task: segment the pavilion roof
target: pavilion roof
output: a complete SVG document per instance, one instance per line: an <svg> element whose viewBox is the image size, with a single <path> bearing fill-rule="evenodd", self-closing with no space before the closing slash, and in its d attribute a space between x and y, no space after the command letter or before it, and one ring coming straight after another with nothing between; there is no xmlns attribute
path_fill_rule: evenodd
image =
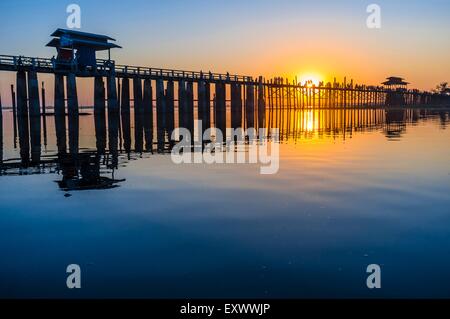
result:
<svg viewBox="0 0 450 319"><path fill-rule="evenodd" d="M400 77L396 77L392 76L387 78L387 81L381 83L384 85L408 85L409 83L405 81L404 80L404 79Z"/></svg>
<svg viewBox="0 0 450 319"><path fill-rule="evenodd" d="M63 48L74 48L87 47L97 51L106 50L113 48L122 48L118 45L113 43L108 42L108 40L114 41L116 40L108 36L96 34L77 31L73 30L58 29L52 33L53 38L46 46L50 47Z"/></svg>

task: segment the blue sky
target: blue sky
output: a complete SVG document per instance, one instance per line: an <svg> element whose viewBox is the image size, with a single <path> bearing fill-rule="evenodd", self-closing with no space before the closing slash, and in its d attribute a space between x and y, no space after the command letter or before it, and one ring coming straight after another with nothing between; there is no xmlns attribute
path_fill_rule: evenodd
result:
<svg viewBox="0 0 450 319"><path fill-rule="evenodd" d="M252 75L277 76L293 76L308 73L320 74L323 79L328 80L335 76L353 78L358 82L377 84L386 76L397 75L406 77L416 88L429 89L441 81L450 80L450 36L450 1L444 0L419 1L383 0L302 1L298 0L229 0L225 1L189 0L146 1L142 0L117 1L87 0L64 1L48 0L39 1L1 0L0 5L0 54L15 54L50 57L54 54L53 49L43 46L50 40L49 34L59 27L65 27L67 15L66 8L70 3L78 3L82 10L82 31L108 34L116 38L125 49L115 51L113 56L119 63L148 66L236 73ZM365 23L367 17L366 6L372 3L380 4L382 11L382 28L378 30L368 29ZM0 85L5 86L3 78Z"/></svg>

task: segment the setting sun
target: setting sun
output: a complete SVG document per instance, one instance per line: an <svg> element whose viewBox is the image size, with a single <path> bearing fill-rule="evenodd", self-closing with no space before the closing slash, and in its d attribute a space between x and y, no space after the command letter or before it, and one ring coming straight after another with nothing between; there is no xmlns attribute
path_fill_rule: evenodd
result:
<svg viewBox="0 0 450 319"><path fill-rule="evenodd" d="M314 86L319 86L319 84L322 80L322 78L320 75L312 73L308 73L306 74L302 74L298 76L298 80L300 84L310 86L316 85Z"/></svg>

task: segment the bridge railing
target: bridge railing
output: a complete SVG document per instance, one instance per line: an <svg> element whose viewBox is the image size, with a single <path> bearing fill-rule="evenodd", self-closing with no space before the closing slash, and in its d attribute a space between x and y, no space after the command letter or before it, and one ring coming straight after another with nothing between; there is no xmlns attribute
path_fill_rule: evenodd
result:
<svg viewBox="0 0 450 319"><path fill-rule="evenodd" d="M42 58L32 57L18 56L4 55L0 55L0 64L14 66L16 67L21 66L30 67L47 68L52 67L52 59Z"/></svg>
<svg viewBox="0 0 450 319"><path fill-rule="evenodd" d="M195 80L203 79L207 80L228 81L233 81L252 82L254 81L253 77L249 76L236 75L197 71L191 71L168 69L159 68L143 67L123 65L116 65L115 67L116 73L120 73L131 76L135 75L144 76L165 77L185 79L197 79Z"/></svg>
<svg viewBox="0 0 450 319"><path fill-rule="evenodd" d="M249 76L236 75L197 71L190 71L169 69L122 65L116 65L114 60L97 59L95 68L92 66L83 67L78 64L76 60L68 61L63 61L53 58L43 58L19 56L7 55L0 55L0 64L10 66L15 68L22 67L47 69L51 70L62 69L69 69L73 71L81 71L108 72L112 70L123 75L136 76L134 75L143 76L162 77L184 79L200 79L222 81L254 82L253 77Z"/></svg>
<svg viewBox="0 0 450 319"><path fill-rule="evenodd" d="M97 66L95 67L90 66L82 67L78 64L76 60L68 61L64 61L53 58L42 58L21 56L5 55L0 55L0 65L7 66L16 69L21 68L38 69L42 71L52 71L61 70L65 71L69 70L75 72L91 71L96 72L110 72L114 67L114 61L106 60L97 60Z"/></svg>

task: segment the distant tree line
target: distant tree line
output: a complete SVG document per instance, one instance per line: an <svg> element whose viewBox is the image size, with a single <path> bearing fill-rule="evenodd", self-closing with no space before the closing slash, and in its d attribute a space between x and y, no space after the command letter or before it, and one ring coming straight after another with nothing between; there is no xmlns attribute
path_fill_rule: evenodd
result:
<svg viewBox="0 0 450 319"><path fill-rule="evenodd" d="M435 89L432 91L435 93L443 94L448 93L450 93L450 87L448 86L448 82L441 82L441 83L437 85Z"/></svg>

